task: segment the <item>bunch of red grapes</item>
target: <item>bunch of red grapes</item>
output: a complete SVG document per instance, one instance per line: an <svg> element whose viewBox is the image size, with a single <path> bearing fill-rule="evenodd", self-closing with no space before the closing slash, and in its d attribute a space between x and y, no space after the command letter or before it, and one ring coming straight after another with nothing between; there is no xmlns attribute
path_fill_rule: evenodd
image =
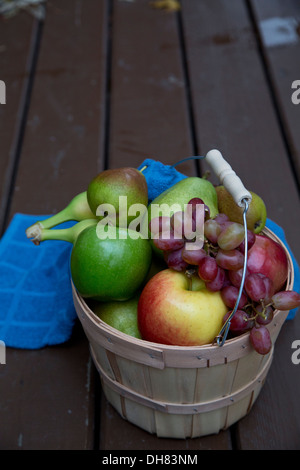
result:
<svg viewBox="0 0 300 470"><path fill-rule="evenodd" d="M171 217L161 216L151 220L149 225L154 245L163 252L168 267L177 271L189 273L197 273L200 279L204 282L207 289L211 291L220 291L222 298L228 309L224 322L230 315L235 307L238 297L243 274L245 247L245 230L242 224L230 221L226 214L219 214L211 219L209 207L199 198L194 198L189 201L189 211L176 212ZM262 273L246 273L244 287L236 311L232 317L229 330L231 337L250 331L250 340L255 350L261 354L266 354L271 350L272 342L269 331L265 326L272 321L275 309L288 310L298 307L300 303L300 295L294 291L285 291L275 292L272 280ZM247 234L247 248L249 251L255 242L256 236L249 228ZM201 243L196 235L191 241L191 231L195 233L202 223L204 239ZM197 210L197 205L204 204L204 219L203 212ZM188 248L189 243L194 243L193 249Z"/></svg>

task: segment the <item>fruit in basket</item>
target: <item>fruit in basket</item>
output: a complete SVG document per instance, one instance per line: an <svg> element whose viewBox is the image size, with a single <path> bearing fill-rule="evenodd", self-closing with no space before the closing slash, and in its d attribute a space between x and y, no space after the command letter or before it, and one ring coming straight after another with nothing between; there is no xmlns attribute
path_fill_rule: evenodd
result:
<svg viewBox="0 0 300 470"><path fill-rule="evenodd" d="M260 233L265 226L267 215L266 207L264 202L261 197L254 193L255 192L250 191L252 196L252 200L250 204L246 215L247 225L248 228L255 233ZM236 203L231 195L224 186L216 186L216 190L218 199L218 208L219 212L227 215L231 221L240 223L241 225L243 222L243 208L239 207Z"/></svg>
<svg viewBox="0 0 300 470"><path fill-rule="evenodd" d="M103 321L114 328L124 333L137 338L142 339L138 328L137 319L137 308L139 297L139 293L129 300L123 301L99 302L93 302L90 306L94 313Z"/></svg>
<svg viewBox="0 0 300 470"><path fill-rule="evenodd" d="M150 237L153 238L153 235L151 231L151 225L154 219L158 220L159 216L166 220L170 220L173 214L184 210L186 205L195 198L201 199L209 212L210 217L214 217L218 212L217 201L217 195L214 187L207 179L196 177L189 177L180 181L162 193L148 205L148 213L144 220L144 224L149 226ZM152 243L152 247L156 253L162 254L161 249L156 246Z"/></svg>
<svg viewBox="0 0 300 470"><path fill-rule="evenodd" d="M290 310L296 308L300 306L300 296L297 292L288 290L290 291L284 291L278 292L273 295L271 300L272 302L273 307L280 310Z"/></svg>
<svg viewBox="0 0 300 470"><path fill-rule="evenodd" d="M257 352L262 355L265 355L269 353L272 347L272 341L269 330L264 326L257 325L259 326L254 326L250 331L250 341Z"/></svg>
<svg viewBox="0 0 300 470"><path fill-rule="evenodd" d="M58 240L70 242L74 245L80 233L84 230L89 227L96 227L98 220L93 218L94 219L88 219L82 220L71 227L64 229L49 229L40 227L38 233L35 233L35 237L30 240L36 245L38 245L42 242L48 240Z"/></svg>
<svg viewBox="0 0 300 470"><path fill-rule="evenodd" d="M72 250L70 263L73 282L78 291L83 297L96 299L101 301L116 300L126 300L132 297L136 291L141 285L146 277L151 264L152 252L149 240L138 237L129 229L115 227L116 237L108 237L101 240L98 236L96 227L91 227L80 233Z"/></svg>
<svg viewBox="0 0 300 470"><path fill-rule="evenodd" d="M117 226L119 222L123 216L123 218L121 223L123 227L128 225L136 216L125 214L119 210L120 197L126 197L127 211L134 204L141 204L146 207L148 203L148 189L145 177L140 171L134 168L126 167L125 168L111 169L103 171L100 173L89 183L87 191L87 197L89 205L93 214L97 216L97 210L100 205L105 204L109 204L113 206L116 212L117 220Z"/></svg>
<svg viewBox="0 0 300 470"><path fill-rule="evenodd" d="M212 292L204 287L197 290L189 290L189 279L185 274L171 269L166 269L155 275L146 285L143 289L138 304L138 324L143 340L172 345L187 346L208 344L212 342L220 330L224 316L228 309L222 299L220 292Z"/></svg>
<svg viewBox="0 0 300 470"><path fill-rule="evenodd" d="M70 202L64 209L50 217L44 220L37 222L31 226L27 228L26 233L27 238L38 241L42 231L45 229L49 229L64 222L69 221L82 221L87 219L91 219L95 218L95 217L91 210L87 200L87 192L82 192L74 197Z"/></svg>
<svg viewBox="0 0 300 470"><path fill-rule="evenodd" d="M35 244L47 240L63 240L73 244L70 262L71 275L75 286L80 294L86 298L92 298L100 301L119 300L126 300L132 297L145 280L151 264L152 252L149 240L141 238L138 233L126 228L112 227L111 233L107 232L107 237L104 237L105 231L98 232L99 223L94 218L79 222L68 229L48 229L42 230L38 241L34 240Z"/></svg>
<svg viewBox="0 0 300 470"><path fill-rule="evenodd" d="M165 204L166 206L162 208L162 215L171 216L174 211L170 212L169 208L174 204L178 204L183 211L184 205L191 201L194 198L199 198L207 205L210 211L210 216L213 217L218 213L217 200L217 195L214 187L207 179L196 177L189 177L180 181L166 190L151 202L149 206L149 222L152 218L151 216L152 206Z"/></svg>
<svg viewBox="0 0 300 470"><path fill-rule="evenodd" d="M281 289L286 281L288 273L288 263L285 251L281 245L275 241L263 235L256 235L256 239L254 244L251 248L248 253L247 268L249 273L262 273L273 281L275 293L276 292Z"/></svg>
<svg viewBox="0 0 300 470"><path fill-rule="evenodd" d="M227 310L223 320L225 322L235 308L235 313L231 320L229 334L235 336L259 327L264 327L272 321L275 309L288 310L300 306L300 295L293 291L284 292L284 285L287 279L288 269L287 257L284 249L276 242L263 235L255 234L248 229L247 246L250 257L250 268L245 270L245 282L243 292L239 293L244 268L245 240L242 235L244 227L235 222L230 221L226 214L220 213L213 218L206 218L204 225L204 243L199 243L195 238L192 242L193 248L191 250L191 240L187 241L184 235L184 230L181 230L181 238L175 242L171 237L161 244L160 239L166 229L172 227L171 219L164 216L163 220L156 221L156 237L152 240L160 248L164 248L163 255L168 268L183 275L188 283L188 289L220 293ZM252 333L253 339L252 344L258 353L265 354L270 350L270 342L269 333L261 329L257 334ZM238 297L240 301L236 307ZM197 278L199 285L195 282Z"/></svg>

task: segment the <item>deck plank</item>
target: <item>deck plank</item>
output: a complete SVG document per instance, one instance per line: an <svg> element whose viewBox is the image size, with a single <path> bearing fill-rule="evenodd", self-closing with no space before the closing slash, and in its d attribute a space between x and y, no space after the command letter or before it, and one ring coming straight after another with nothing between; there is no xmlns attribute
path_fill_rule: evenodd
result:
<svg viewBox="0 0 300 470"><path fill-rule="evenodd" d="M296 93L296 103L293 103L292 96L297 89L291 87L293 82L300 80L300 38L299 29L300 7L299 3L294 0L288 0L284 2L267 0L258 1L252 0L251 2L260 37L262 49L267 65L276 103L279 109L283 128L286 135L287 144L299 183L300 180L300 147L299 124L300 119L299 92ZM280 34L280 27L282 32L286 28L285 34Z"/></svg>
<svg viewBox="0 0 300 470"><path fill-rule="evenodd" d="M138 2L130 2L115 0L113 4L112 29L112 56L111 75L110 140L109 167L114 167L126 164L137 166L146 158L152 158L167 164L172 164L186 157L193 155L186 91L176 14L152 8L148 0L142 0ZM195 173L195 165L190 162L180 166L180 171L190 175Z"/></svg>
<svg viewBox="0 0 300 470"><path fill-rule="evenodd" d="M210 148L219 148L247 187L261 196L265 201L268 211L268 216L284 228L288 242L297 258L300 258L299 244L300 228L299 224L300 208L297 187L278 120L274 108L255 34L255 28L251 21L245 2L234 1L230 2L222 1L199 2L192 0L183 0L183 18L185 26L188 62L190 69L196 127L200 147L205 154ZM254 409L237 427L241 448L247 448L252 441L252 448L259 449L294 444L298 440L300 408L296 398L289 402L289 416L293 414L291 427L286 412L286 397L282 392L282 384L280 370L284 370L284 382L287 393L291 394L300 384L290 359L292 341L297 338L300 320L299 315L295 320L284 327L275 349L275 358L261 400L260 396ZM267 391L272 395L272 399L267 400ZM258 431L264 422L263 431ZM257 431L260 439L255 438ZM206 99L200 99L205 95Z"/></svg>
<svg viewBox="0 0 300 470"><path fill-rule="evenodd" d="M48 4L24 139L13 195L9 219L16 212L35 214L52 214L63 208L73 196L85 189L91 178L104 167L104 146L103 123L105 112L105 82L107 23L106 2L91 0L84 2L63 1L53 1ZM74 327L72 338L64 344L33 351L11 349L7 350L7 362L1 373L1 392L5 398L1 407L1 433L0 446L7 449L92 449L94 445L94 435L95 375L89 352L88 343L79 324ZM13 18L10 26L14 28Z"/></svg>
<svg viewBox="0 0 300 470"><path fill-rule="evenodd" d="M1 234L5 227L5 221L7 206L10 195L10 186L13 174L18 151L18 140L20 133L25 105L26 94L28 86L31 60L36 39L37 23L34 19L25 13L23 13L14 18L14 29L11 21L2 19L0 31L0 79L4 81L6 89L6 104L0 106L0 137L1 147L0 170L1 185L0 214L0 228ZM16 29L21 35L15 34Z"/></svg>

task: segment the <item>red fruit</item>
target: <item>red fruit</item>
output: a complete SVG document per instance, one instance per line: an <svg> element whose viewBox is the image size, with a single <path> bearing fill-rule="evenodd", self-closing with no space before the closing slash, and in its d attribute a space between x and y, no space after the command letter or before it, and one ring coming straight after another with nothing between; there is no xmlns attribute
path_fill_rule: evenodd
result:
<svg viewBox="0 0 300 470"><path fill-rule="evenodd" d="M184 261L182 257L182 253L183 249L181 248L176 250L168 252L164 252L164 258L169 268L171 268L177 271L183 271L188 267L188 263Z"/></svg>
<svg viewBox="0 0 300 470"><path fill-rule="evenodd" d="M256 322L261 325L266 325L270 323L273 319L274 315L274 311L272 307L271 306L263 307L262 305L258 305L256 308L256 311L258 314L256 318Z"/></svg>
<svg viewBox="0 0 300 470"><path fill-rule="evenodd" d="M282 292L278 292L272 297L272 301L274 308L281 310L288 310L296 308L300 306L300 296L297 292L293 291L280 291Z"/></svg>
<svg viewBox="0 0 300 470"><path fill-rule="evenodd" d="M201 248L195 249L196 250L191 249L187 249L185 245L182 252L182 257L184 261L189 264L194 265L198 265L201 260L205 257L207 256L205 250Z"/></svg>
<svg viewBox="0 0 300 470"><path fill-rule="evenodd" d="M239 294L239 288L236 287L231 285L226 285L228 286L223 287L221 291L221 295L223 300L226 305L227 306L232 309L234 308ZM248 299L244 292L242 292L238 307L240 309L246 305Z"/></svg>
<svg viewBox="0 0 300 470"><path fill-rule="evenodd" d="M228 275L228 277L232 285L239 288L241 284L242 280L243 268L238 269L240 270L234 271L227 271ZM246 273L247 275L247 271L246 269Z"/></svg>
<svg viewBox="0 0 300 470"><path fill-rule="evenodd" d="M219 267L218 270L217 274L213 281L206 282L206 288L211 291L216 292L214 291L219 291L223 288L225 280L225 270Z"/></svg>
<svg viewBox="0 0 300 470"><path fill-rule="evenodd" d="M230 331L234 332L236 334L241 334L246 331L247 331L252 328L254 323L252 319L251 321L249 316L245 311L238 309L233 316L230 323ZM228 311L223 320L225 324L225 322L230 315L231 315L232 311Z"/></svg>
<svg viewBox="0 0 300 470"><path fill-rule="evenodd" d="M259 326L257 327L253 327L250 331L250 341L256 351L260 354L264 355L269 353L271 349L272 345L272 342L269 331L265 326Z"/></svg>
<svg viewBox="0 0 300 470"><path fill-rule="evenodd" d="M166 232L161 232L160 237L161 238L154 238L153 241L154 245L159 249L163 251L167 251L176 250L184 247L184 239L182 238L178 238L174 233L169 231L164 231Z"/></svg>
<svg viewBox="0 0 300 470"><path fill-rule="evenodd" d="M288 260L284 248L278 243L270 239L263 235L256 235L256 239L254 244L248 253L247 268L249 273L260 273L270 278L273 282L275 292L281 289L284 285L286 281L288 273Z"/></svg>
<svg viewBox="0 0 300 470"><path fill-rule="evenodd" d="M267 293L266 288L266 286L261 276L257 273L254 273L250 274L246 277L244 286L247 294L253 301L258 302L261 300L265 299Z"/></svg>
<svg viewBox="0 0 300 470"><path fill-rule="evenodd" d="M200 260L198 268L198 273L200 278L205 281L209 282L213 281L216 277L218 273L218 269L219 269L215 259L209 256L206 256Z"/></svg>

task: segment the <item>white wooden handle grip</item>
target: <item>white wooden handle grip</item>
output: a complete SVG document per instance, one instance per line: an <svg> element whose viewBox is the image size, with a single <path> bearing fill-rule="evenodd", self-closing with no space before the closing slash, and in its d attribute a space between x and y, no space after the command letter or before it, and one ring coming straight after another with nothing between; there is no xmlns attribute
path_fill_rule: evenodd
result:
<svg viewBox="0 0 300 470"><path fill-rule="evenodd" d="M214 149L207 152L206 159L214 172L219 179L221 184L223 185L232 196L236 203L239 207L244 207L243 201L245 198L249 204L252 199L251 193L245 188L240 178L236 174L231 167L226 161L218 150Z"/></svg>

